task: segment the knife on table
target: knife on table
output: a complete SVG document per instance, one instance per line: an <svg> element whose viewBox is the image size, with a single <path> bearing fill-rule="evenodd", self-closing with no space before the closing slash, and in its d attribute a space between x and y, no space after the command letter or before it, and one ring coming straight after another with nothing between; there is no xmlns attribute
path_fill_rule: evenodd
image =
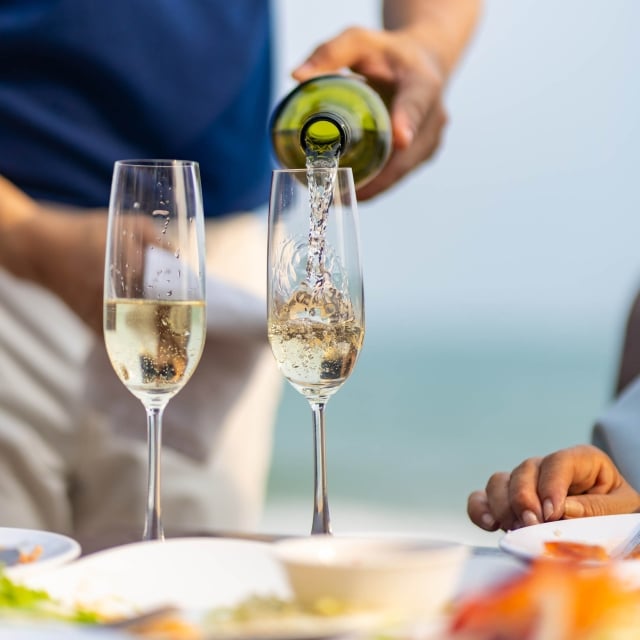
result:
<svg viewBox="0 0 640 640"><path fill-rule="evenodd" d="M611 559L621 560L637 558L640 558L640 527L638 527L627 540L623 542L621 546L611 552Z"/></svg>

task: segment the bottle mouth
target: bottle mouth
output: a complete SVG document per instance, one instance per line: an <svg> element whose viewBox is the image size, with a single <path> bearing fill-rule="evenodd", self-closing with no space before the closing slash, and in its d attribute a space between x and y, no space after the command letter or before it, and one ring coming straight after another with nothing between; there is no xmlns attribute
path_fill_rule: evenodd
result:
<svg viewBox="0 0 640 640"><path fill-rule="evenodd" d="M308 153L320 154L329 152L336 153L342 153L348 145L349 141L349 131L345 122L338 116L334 113L320 112L314 114L308 118L302 126L300 132L300 143L302 148Z"/></svg>

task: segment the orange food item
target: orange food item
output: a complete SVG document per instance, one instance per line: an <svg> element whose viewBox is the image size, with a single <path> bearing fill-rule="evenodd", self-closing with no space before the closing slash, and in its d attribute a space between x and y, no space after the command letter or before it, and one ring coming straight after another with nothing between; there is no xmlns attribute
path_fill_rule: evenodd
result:
<svg viewBox="0 0 640 640"><path fill-rule="evenodd" d="M24 551L20 551L19 563L28 563L36 561L43 553L43 549L41 545L36 545L32 550L28 552Z"/></svg>
<svg viewBox="0 0 640 640"><path fill-rule="evenodd" d="M167 617L147 622L134 627L131 627L127 630L135 635L154 640L202 640L202 634L196 627L174 616L167 616Z"/></svg>
<svg viewBox="0 0 640 640"><path fill-rule="evenodd" d="M560 563L548 560L540 560L532 564L530 571L485 594L478 594L458 604L451 622L450 630L454 638L458 634L480 640L507 638L511 640L529 640L541 638L553 638L557 640L588 640L609 636L601 635L608 631L640 627L640 592L628 589L614 574L611 567L602 565L587 567L572 562Z"/></svg>
<svg viewBox="0 0 640 640"><path fill-rule="evenodd" d="M581 561L594 561L605 562L609 559L609 555L603 546L569 541L545 541L544 546L545 554L551 557L568 560Z"/></svg>

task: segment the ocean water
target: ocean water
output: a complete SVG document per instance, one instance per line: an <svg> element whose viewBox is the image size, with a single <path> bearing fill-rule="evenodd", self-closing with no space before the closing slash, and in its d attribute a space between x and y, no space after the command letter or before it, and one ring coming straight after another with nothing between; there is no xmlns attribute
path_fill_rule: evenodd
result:
<svg viewBox="0 0 640 640"><path fill-rule="evenodd" d="M438 537L444 535L475 543L489 543L498 534L488 534L471 525L466 516L466 499L471 490L483 487L492 471L511 469L524 458L589 440L590 426L610 398L617 361L617 342L609 335L579 334L532 331L506 337L498 332L444 330L427 335L379 330L369 334L353 376L328 403L326 415L329 494L334 531L366 530L409 531ZM313 448L311 415L307 402L286 384L277 422L263 529L304 533L310 528L313 485Z"/></svg>

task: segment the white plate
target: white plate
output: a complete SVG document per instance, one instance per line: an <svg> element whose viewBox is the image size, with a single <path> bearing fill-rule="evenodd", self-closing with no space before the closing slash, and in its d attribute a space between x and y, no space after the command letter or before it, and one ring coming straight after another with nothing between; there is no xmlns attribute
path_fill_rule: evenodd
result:
<svg viewBox="0 0 640 640"><path fill-rule="evenodd" d="M0 629L0 640L133 640L131 635L113 630L101 629L98 635L94 628L77 625L72 627L64 624L35 623L27 625L20 623L3 620Z"/></svg>
<svg viewBox="0 0 640 640"><path fill-rule="evenodd" d="M78 557L81 551L80 545L73 539L60 534L38 530L15 528L0 528L0 547L16 547L26 553L30 553L39 545L42 549L42 554L32 562L14 565L5 569L5 573L12 578L19 576L28 575L66 563Z"/></svg>
<svg viewBox="0 0 640 640"><path fill-rule="evenodd" d="M114 607L126 613L170 603L181 608L202 609L232 605L251 593L289 597L289 590L283 574L264 543L214 538L179 538L162 541L140 542L120 546L86 556L72 563L43 574L34 575L23 581L30 586L46 589L52 596L65 602Z"/></svg>
<svg viewBox="0 0 640 640"><path fill-rule="evenodd" d="M539 524L508 532L499 542L500 548L507 552L524 559L531 559L544 555L544 543L548 541L564 541L595 545L601 545L609 553L613 552L623 544L640 526L640 514L622 514L624 515L600 516L559 521Z"/></svg>
<svg viewBox="0 0 640 640"><path fill-rule="evenodd" d="M45 573L29 576L21 581L29 587L44 589L54 598L69 606L81 605L113 615L128 615L167 604L176 606L185 611L189 620L199 623L212 610L235 605L253 595L291 599L291 591L283 570L273 554L269 544L249 541L218 538L181 538L164 541L142 542L125 545L83 557L77 561ZM241 640L248 638L318 638L357 629L360 622L352 617L335 617L323 623L316 618L311 621L306 619L282 620L282 625L270 624L262 628L252 625L251 629L227 628L216 636Z"/></svg>

